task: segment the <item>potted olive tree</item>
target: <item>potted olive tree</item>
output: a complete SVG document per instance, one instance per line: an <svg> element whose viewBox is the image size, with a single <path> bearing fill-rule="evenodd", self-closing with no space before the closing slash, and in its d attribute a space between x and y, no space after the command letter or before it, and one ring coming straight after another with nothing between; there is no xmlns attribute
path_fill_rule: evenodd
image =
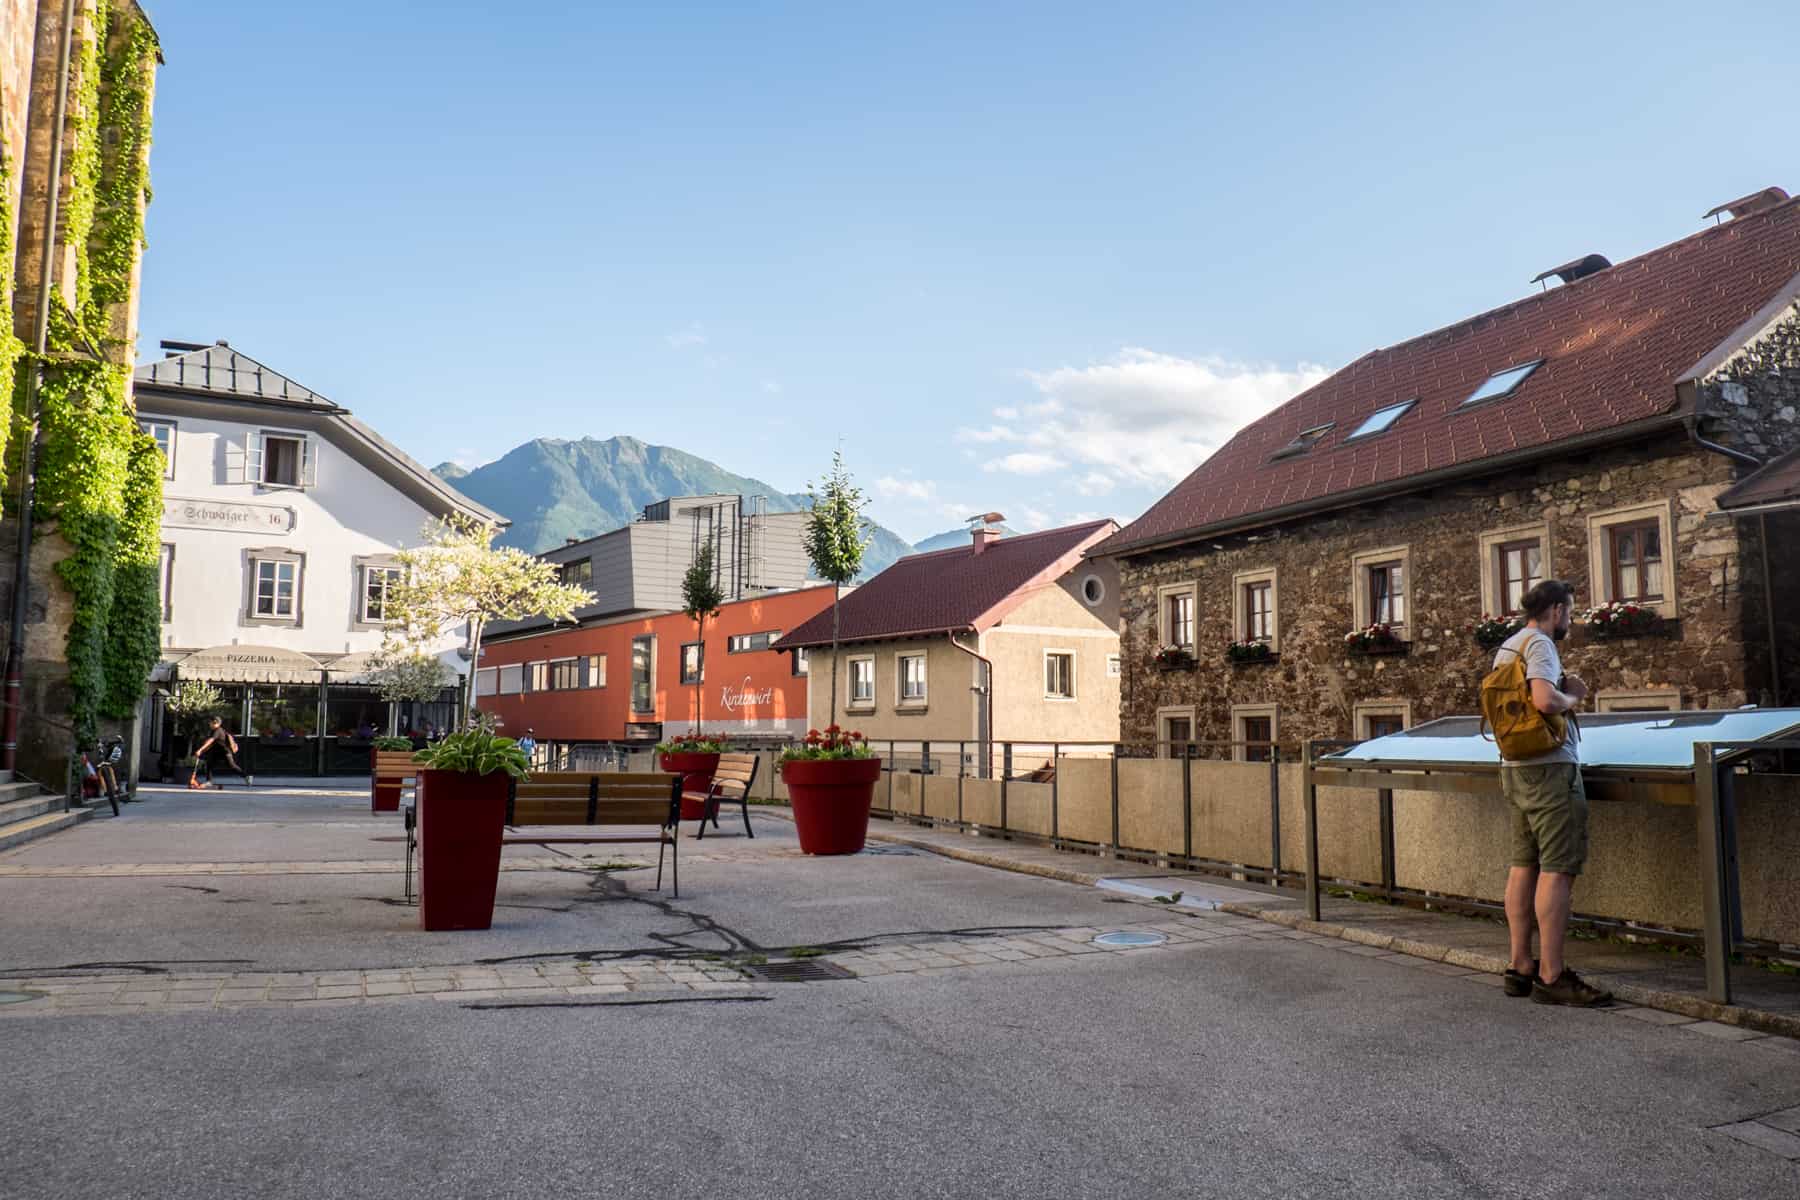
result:
<svg viewBox="0 0 1800 1200"><path fill-rule="evenodd" d="M865 844L871 803L883 767L860 734L842 732L836 721L841 589L858 575L869 538L861 513L865 502L862 491L852 484L839 453L834 453L831 473L817 490L808 484L812 505L805 532L805 545L817 576L833 583L829 724L823 731L810 731L803 745L782 751L781 772L789 794L802 852L821 855L858 853Z"/></svg>
<svg viewBox="0 0 1800 1200"><path fill-rule="evenodd" d="M454 676L440 660L430 655L410 650L395 650L377 655L371 675L382 699L390 704L401 702L425 703L436 701L444 689L454 682ZM373 771L380 752L413 751L411 740L394 735L391 727L389 732L371 740L370 749L372 812L397 812L403 788L399 781L382 783Z"/></svg>
<svg viewBox="0 0 1800 1200"><path fill-rule="evenodd" d="M682 583L683 615L696 622L699 659L694 679L694 720L692 732L660 744L656 747L664 771L683 774L682 819L696 819L704 813L705 803L699 799L688 800L689 795L704 796L710 788L724 744L720 740L705 736L702 731L706 622L718 615L725 598L715 576L714 542L709 536L686 572Z"/></svg>
<svg viewBox="0 0 1800 1200"><path fill-rule="evenodd" d="M472 727L454 732L416 755L420 766L421 871L420 924L426 931L481 930L491 926L508 796L512 781L527 777L528 758L512 739L500 736L484 721Z"/></svg>
<svg viewBox="0 0 1800 1200"><path fill-rule="evenodd" d="M183 772L190 772L195 768L194 751L197 741L205 732L211 717L222 715L224 710L223 696L219 689L209 683L199 680L185 680L177 683L170 691L165 702L167 711L174 719L175 728L184 748L176 767Z"/></svg>
<svg viewBox="0 0 1800 1200"><path fill-rule="evenodd" d="M466 628L469 669L463 699L469 725L420 753L421 923L425 929L484 929L490 926L508 787L527 770L526 757L511 739L498 736L490 721L474 719L474 683L484 629L489 622L543 615L555 621L571 619L576 608L593 600L588 590L559 583L556 566L513 548L492 546L497 527L458 514L426 526L423 546L399 552L400 578L390 588L384 613L389 620L384 655L432 654L445 636Z"/></svg>

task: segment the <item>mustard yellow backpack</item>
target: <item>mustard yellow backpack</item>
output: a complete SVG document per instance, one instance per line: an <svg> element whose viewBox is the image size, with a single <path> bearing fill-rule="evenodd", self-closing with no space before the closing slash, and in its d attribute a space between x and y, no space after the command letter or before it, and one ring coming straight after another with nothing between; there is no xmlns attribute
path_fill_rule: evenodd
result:
<svg viewBox="0 0 1800 1200"><path fill-rule="evenodd" d="M1488 673L1480 683L1481 733L1487 739L1490 730L1503 760L1516 761L1538 757L1551 752L1563 745L1567 737L1566 718L1560 714L1543 714L1533 703L1523 655L1520 651L1508 649L1511 658Z"/></svg>

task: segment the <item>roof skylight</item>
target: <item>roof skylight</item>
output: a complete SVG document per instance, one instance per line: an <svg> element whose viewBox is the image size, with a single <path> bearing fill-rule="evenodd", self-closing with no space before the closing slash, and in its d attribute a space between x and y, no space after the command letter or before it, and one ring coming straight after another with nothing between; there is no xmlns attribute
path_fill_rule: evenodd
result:
<svg viewBox="0 0 1800 1200"><path fill-rule="evenodd" d="M1458 406L1465 407L1490 400L1501 398L1510 394L1533 372L1545 361L1540 359L1499 371L1492 375Z"/></svg>
<svg viewBox="0 0 1800 1200"><path fill-rule="evenodd" d="M1410 399L1406 401L1379 409L1368 417L1347 436L1346 441L1352 441L1384 432L1417 403L1417 399Z"/></svg>
<svg viewBox="0 0 1800 1200"><path fill-rule="evenodd" d="M1322 425L1302 431L1295 436L1293 440L1272 454L1272 459L1280 459L1304 453L1314 447L1335 426L1335 422L1328 422Z"/></svg>

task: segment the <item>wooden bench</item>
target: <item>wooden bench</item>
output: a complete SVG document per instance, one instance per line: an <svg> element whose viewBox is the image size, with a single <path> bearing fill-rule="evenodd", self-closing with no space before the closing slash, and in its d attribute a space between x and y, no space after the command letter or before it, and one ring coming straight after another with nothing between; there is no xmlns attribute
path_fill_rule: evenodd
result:
<svg viewBox="0 0 1800 1200"><path fill-rule="evenodd" d="M739 802L742 806L746 837L753 837L748 810L748 798L759 764L758 755L746 753L722 753L707 792L686 792L684 797L703 802L697 838L703 838L708 818L718 829L718 808L721 802Z"/></svg>
<svg viewBox="0 0 1800 1200"><path fill-rule="evenodd" d="M401 790L403 803L406 790L416 785L420 768L415 759L415 751L410 750L375 750L371 782L372 792L384 786L398 786Z"/></svg>
<svg viewBox="0 0 1800 1200"><path fill-rule="evenodd" d="M570 844L659 844L657 888L661 886L664 848L671 850L672 895L679 899L678 852L681 775L661 773L536 772L523 781L513 783L509 793L502 844L564 845ZM530 833L518 831L524 826L653 827L635 832Z"/></svg>

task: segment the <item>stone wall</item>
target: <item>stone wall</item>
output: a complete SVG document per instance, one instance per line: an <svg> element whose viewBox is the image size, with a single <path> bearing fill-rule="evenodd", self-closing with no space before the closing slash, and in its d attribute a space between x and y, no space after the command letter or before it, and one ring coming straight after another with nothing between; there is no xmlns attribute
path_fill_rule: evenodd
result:
<svg viewBox="0 0 1800 1200"><path fill-rule="evenodd" d="M37 22L37 0L0 0L0 135L7 161L10 165L8 206L13 214L15 236L21 176L17 166L24 143L28 115L32 54Z"/></svg>
<svg viewBox="0 0 1800 1200"><path fill-rule="evenodd" d="M1129 744L1156 740L1158 708L1193 706L1198 739L1230 740L1232 704L1277 704L1277 740L1288 746L1304 738L1357 736L1352 717L1358 701L1410 701L1412 723L1476 710L1476 685L1493 657L1476 645L1466 625L1482 615L1480 537L1488 531L1542 520L1548 524L1551 575L1574 582L1579 605L1590 603L1587 516L1636 503L1673 499L1673 567L1679 616L1671 635L1596 642L1575 631L1564 647L1565 663L1596 691L1680 688L1686 707L1727 707L1771 699L1761 581L1741 574L1746 539L1755 539L1755 524L1707 517L1740 468L1672 431L1655 439L1522 468L1509 477L1478 479L1265 529L1253 541L1238 535L1126 559L1121 563L1123 683L1121 738ZM1352 554L1397 545L1409 546L1411 643L1405 655L1374 657L1348 654L1342 638L1352 627ZM1233 633L1233 573L1271 568L1278 572L1279 658L1272 663L1230 667L1223 652ZM1156 667L1158 586L1191 582L1198 587L1197 664L1166 672Z"/></svg>
<svg viewBox="0 0 1800 1200"><path fill-rule="evenodd" d="M1765 462L1800 445L1800 301L1794 303L1750 342L1711 373L1700 385L1698 409L1702 416L1702 431L1708 436Z"/></svg>

